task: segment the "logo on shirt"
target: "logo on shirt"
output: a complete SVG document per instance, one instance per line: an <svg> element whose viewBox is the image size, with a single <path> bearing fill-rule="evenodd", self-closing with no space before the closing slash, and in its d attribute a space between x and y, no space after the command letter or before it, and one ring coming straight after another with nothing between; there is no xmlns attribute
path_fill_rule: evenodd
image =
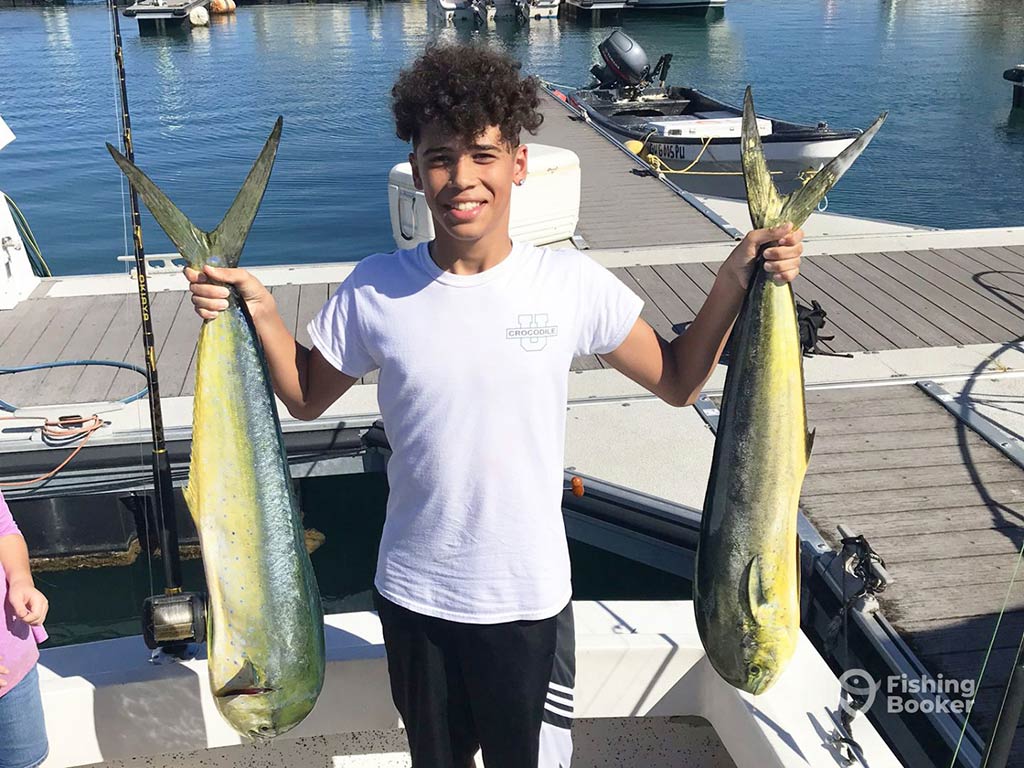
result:
<svg viewBox="0 0 1024 768"><path fill-rule="evenodd" d="M557 325L548 325L548 313L518 315L518 327L507 329L506 338L518 340L525 351L539 351L545 348L549 338L557 336L558 330Z"/></svg>

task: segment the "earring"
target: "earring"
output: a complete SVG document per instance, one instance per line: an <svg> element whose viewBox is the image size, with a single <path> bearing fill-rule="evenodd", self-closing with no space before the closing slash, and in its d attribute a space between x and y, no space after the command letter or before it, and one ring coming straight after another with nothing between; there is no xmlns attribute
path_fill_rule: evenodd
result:
<svg viewBox="0 0 1024 768"><path fill-rule="evenodd" d="M525 178L523 179L521 179L515 182L516 186L520 186L521 188L525 182Z"/></svg>

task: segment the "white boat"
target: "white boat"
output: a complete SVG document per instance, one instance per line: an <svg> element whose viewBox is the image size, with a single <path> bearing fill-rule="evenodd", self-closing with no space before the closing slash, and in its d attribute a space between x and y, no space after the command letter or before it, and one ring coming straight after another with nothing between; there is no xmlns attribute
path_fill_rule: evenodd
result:
<svg viewBox="0 0 1024 768"><path fill-rule="evenodd" d="M428 14L446 22L467 22L478 24L501 18L537 19L557 17L561 0L428 0Z"/></svg>
<svg viewBox="0 0 1024 768"><path fill-rule="evenodd" d="M862 754L861 762L847 762L838 738L841 685L807 639L803 636L787 671L770 691L755 697L730 687L711 668L698 638L691 602L576 602L577 682L575 694L574 765L715 768L827 768L853 765L892 768L902 765L865 717L857 718L854 731ZM141 757L149 768L224 768L230 766L273 765L282 768L393 768L410 765L399 716L392 705L380 625L373 613L349 613L326 617L327 670L324 690L313 712L295 730L267 745L246 744L218 715L208 684L205 659L153 662L140 637L122 638L43 651L39 674L52 752L42 768L96 765L114 768Z"/></svg>
<svg viewBox="0 0 1024 768"><path fill-rule="evenodd" d="M632 10L643 11L652 11L669 10L700 14L715 13L721 13L724 9L726 0L564 0L576 12L593 12L610 11L615 12Z"/></svg>
<svg viewBox="0 0 1024 768"><path fill-rule="evenodd" d="M495 19L495 8L493 3L486 0L427 0L428 16L447 22L456 22L483 23Z"/></svg>
<svg viewBox="0 0 1024 768"><path fill-rule="evenodd" d="M719 100L695 88L665 85L672 55L664 54L653 69L643 48L622 31L615 31L598 46L605 65L596 65L590 70L596 82L569 95L569 102L611 138L627 146L634 141L641 158L654 157L655 168L664 172L679 186L691 192L722 197L746 197L740 161L741 108ZM858 138L861 132L856 129L835 129L822 122L812 125L802 124L764 115L756 116L766 159L777 186L784 194L792 191Z"/></svg>

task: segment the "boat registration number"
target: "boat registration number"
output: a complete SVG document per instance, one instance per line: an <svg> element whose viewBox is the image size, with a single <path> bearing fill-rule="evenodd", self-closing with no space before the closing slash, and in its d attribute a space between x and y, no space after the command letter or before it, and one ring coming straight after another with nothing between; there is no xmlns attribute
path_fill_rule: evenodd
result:
<svg viewBox="0 0 1024 768"><path fill-rule="evenodd" d="M672 144L654 143L655 154L662 159L669 160L680 160L685 159L685 145L681 144Z"/></svg>

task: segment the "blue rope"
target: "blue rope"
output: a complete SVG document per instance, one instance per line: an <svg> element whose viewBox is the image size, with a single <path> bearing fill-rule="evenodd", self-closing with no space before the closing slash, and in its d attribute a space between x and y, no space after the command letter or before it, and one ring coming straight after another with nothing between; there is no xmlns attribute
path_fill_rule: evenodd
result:
<svg viewBox="0 0 1024 768"><path fill-rule="evenodd" d="M0 367L0 375L63 367L97 365L122 368L146 375L145 369L133 364L115 361L97 360L74 360L36 364L16 367ZM130 396L118 401L126 404L133 402L147 395L148 391L148 386ZM19 407L0 399L0 410L15 412Z"/></svg>

